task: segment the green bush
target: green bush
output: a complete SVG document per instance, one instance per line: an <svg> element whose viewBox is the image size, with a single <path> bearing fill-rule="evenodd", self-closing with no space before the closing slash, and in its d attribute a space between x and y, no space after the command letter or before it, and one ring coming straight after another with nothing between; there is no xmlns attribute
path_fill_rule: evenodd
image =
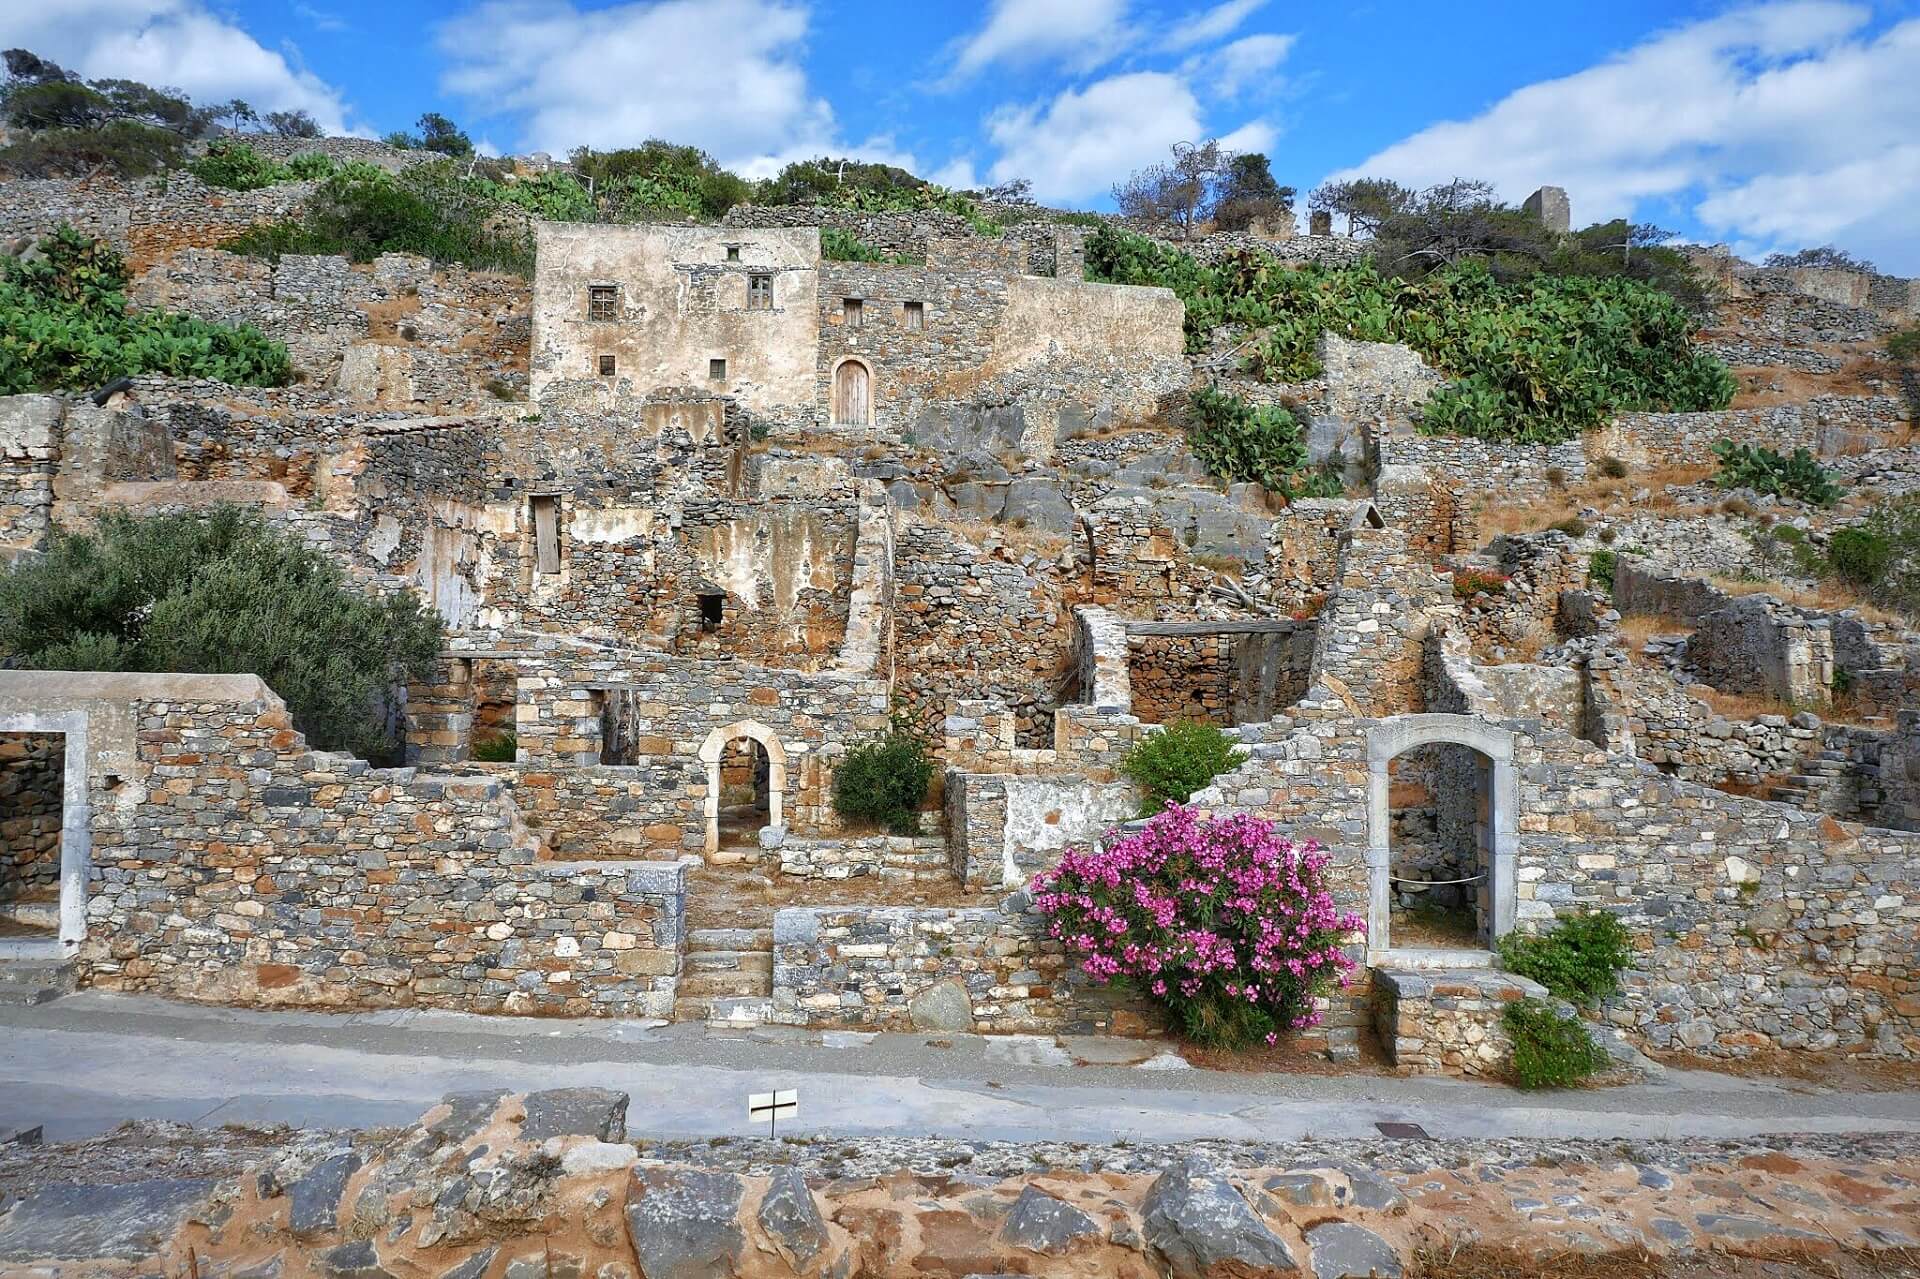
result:
<svg viewBox="0 0 1920 1279"><path fill-rule="evenodd" d="M1618 991L1618 975L1631 964L1630 936L1614 915L1596 911L1570 916L1546 933L1534 935L1510 933L1499 942L1501 964L1508 970L1539 982L1555 995L1582 1007L1591 1007Z"/></svg>
<svg viewBox="0 0 1920 1279"><path fill-rule="evenodd" d="M904 724L896 722L885 734L853 747L834 773L832 799L834 810L839 819L852 825L878 827L899 835L918 834L920 809L931 785L934 770L925 739Z"/></svg>
<svg viewBox="0 0 1920 1279"><path fill-rule="evenodd" d="M820 231L821 255L826 260L912 265L916 260L906 256L892 254L867 243L851 233L838 228L824 227Z"/></svg>
<svg viewBox="0 0 1920 1279"><path fill-rule="evenodd" d="M155 373L249 385L285 385L292 372L286 349L249 326L228 327L165 311L129 312L123 292L127 279L123 260L107 246L64 225L40 241L38 259L9 258L0 264L0 395L57 389L90 390L122 376Z"/></svg>
<svg viewBox="0 0 1920 1279"><path fill-rule="evenodd" d="M1624 479L1628 474L1628 467L1624 460L1612 455L1606 455L1598 460L1597 469L1600 477L1610 479Z"/></svg>
<svg viewBox="0 0 1920 1279"><path fill-rule="evenodd" d="M1609 1066L1608 1056L1579 1018L1562 1014L1545 1002L1537 999L1522 999L1506 1006L1502 1023L1513 1043L1512 1068L1516 1082L1524 1089L1558 1088L1571 1085Z"/></svg>
<svg viewBox="0 0 1920 1279"><path fill-rule="evenodd" d="M1598 550L1589 555L1589 575L1591 583L1610 596L1613 588L1617 566L1617 554L1611 550Z"/></svg>
<svg viewBox="0 0 1920 1279"><path fill-rule="evenodd" d="M1748 488L1762 494L1788 497L1822 507L1833 506L1842 493L1831 473L1820 466L1805 447L1796 448L1790 457L1764 447L1737 443L1723 438L1712 447L1721 464L1715 483L1723 489Z"/></svg>
<svg viewBox="0 0 1920 1279"><path fill-rule="evenodd" d="M337 168L331 158L322 153L305 153L283 163L263 154L245 142L231 139L221 139L210 144L205 155L188 165L189 171L208 185L240 190L252 190L291 181L323 178L331 175Z"/></svg>
<svg viewBox="0 0 1920 1279"><path fill-rule="evenodd" d="M1252 406L1245 400L1210 385L1196 389L1190 396L1189 444L1195 456L1212 475L1225 482L1256 482L1288 498L1339 496L1344 490L1338 474L1323 468L1305 469L1308 459L1302 426L1289 410L1281 405Z"/></svg>
<svg viewBox="0 0 1920 1279"><path fill-rule="evenodd" d="M1725 408L1736 386L1725 366L1692 347L1693 315L1667 292L1638 280L1543 274L1508 284L1496 280L1482 264L1469 262L1437 271L1416 283L1381 276L1370 262L1344 268L1290 268L1266 254L1245 252L1211 266L1151 239L1106 225L1087 242L1089 279L1170 287L1185 303L1188 349L1196 353L1225 325L1250 334L1246 370L1266 381L1299 381L1319 373L1315 348L1322 331L1360 340L1405 342L1455 380L1426 401L1422 430L1500 440L1557 443L1626 410L1688 411Z"/></svg>
<svg viewBox="0 0 1920 1279"><path fill-rule="evenodd" d="M429 674L443 634L439 617L410 594L377 595L351 581L336 562L240 508L220 507L209 512L138 517L110 510L92 533L54 532L44 554L18 561L0 576L0 649L25 668L258 674L284 699L295 723L315 748L349 750L373 760L394 759L399 748L389 726L398 713L398 690L408 678Z"/></svg>
<svg viewBox="0 0 1920 1279"><path fill-rule="evenodd" d="M224 244L229 251L274 259L286 254L340 254L362 263L388 252L417 254L438 262L531 275L533 260L531 228L523 216L503 217L511 202L501 194L509 189L485 179L468 177L459 161L442 160L414 165L398 176L364 163L343 164L310 196L299 219L257 226Z"/></svg>
<svg viewBox="0 0 1920 1279"><path fill-rule="evenodd" d="M506 732L477 740L472 743L470 755L473 760L481 762L514 762L517 758L517 735L512 732Z"/></svg>
<svg viewBox="0 0 1920 1279"><path fill-rule="evenodd" d="M1216 777L1236 767L1246 756L1218 726L1203 722L1182 720L1170 724L1132 745L1121 761L1121 771L1142 790L1141 815L1154 817L1172 803L1186 803L1195 792L1208 786Z"/></svg>
<svg viewBox="0 0 1920 1279"><path fill-rule="evenodd" d="M1893 558L1893 544L1886 535L1861 527L1847 527L1835 531L1829 541L1827 558L1835 575L1856 586L1871 586L1879 582L1885 574Z"/></svg>

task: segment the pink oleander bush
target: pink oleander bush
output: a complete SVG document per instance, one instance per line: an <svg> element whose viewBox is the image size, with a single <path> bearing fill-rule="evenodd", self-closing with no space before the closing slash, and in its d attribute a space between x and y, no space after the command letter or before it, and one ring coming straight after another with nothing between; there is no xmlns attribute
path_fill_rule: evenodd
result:
<svg viewBox="0 0 1920 1279"><path fill-rule="evenodd" d="M1187 1037L1206 1046L1235 1047L1276 1042L1280 1034L1314 1025L1320 1018L1313 1002L1336 984L1344 986L1354 965L1341 943L1365 927L1362 917L1337 910L1324 879L1330 855L1312 841L1298 845L1277 835L1271 823L1243 814L1202 822L1189 807L1173 805L1151 820L1143 831L1098 850L1069 850L1056 868L1034 877L1034 902L1048 918L1049 932L1096 982L1127 981L1160 1002Z"/></svg>

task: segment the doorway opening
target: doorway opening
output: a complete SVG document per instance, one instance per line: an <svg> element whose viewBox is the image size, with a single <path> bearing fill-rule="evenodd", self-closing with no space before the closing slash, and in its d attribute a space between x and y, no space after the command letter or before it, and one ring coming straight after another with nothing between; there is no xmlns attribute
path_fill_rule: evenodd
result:
<svg viewBox="0 0 1920 1279"><path fill-rule="evenodd" d="M1456 744L1433 744L1413 748L1393 758L1388 764L1390 934L1397 949L1491 949L1491 760L1473 748Z"/></svg>
<svg viewBox="0 0 1920 1279"><path fill-rule="evenodd" d="M55 941L59 936L67 741L64 733L55 732L0 732L0 939L19 941Z"/></svg>

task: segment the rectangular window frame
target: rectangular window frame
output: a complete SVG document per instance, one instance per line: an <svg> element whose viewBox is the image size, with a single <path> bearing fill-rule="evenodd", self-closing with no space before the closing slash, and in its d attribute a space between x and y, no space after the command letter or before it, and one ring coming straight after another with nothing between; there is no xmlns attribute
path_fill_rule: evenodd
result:
<svg viewBox="0 0 1920 1279"><path fill-rule="evenodd" d="M864 328L864 299L855 297L842 298L842 322L844 327L852 329Z"/></svg>
<svg viewBox="0 0 1920 1279"><path fill-rule="evenodd" d="M910 332L920 332L925 330L926 324L925 303L918 301L907 301L902 303L902 316L903 328Z"/></svg>
<svg viewBox="0 0 1920 1279"><path fill-rule="evenodd" d="M728 374L728 360L724 357L710 357L708 364L708 379L715 381L725 381Z"/></svg>
<svg viewBox="0 0 1920 1279"><path fill-rule="evenodd" d="M587 319L591 322L613 322L619 319L619 289L617 285L607 284L588 285Z"/></svg>
<svg viewBox="0 0 1920 1279"><path fill-rule="evenodd" d="M755 311L771 311L773 307L773 277L771 273L755 272L747 276L747 309Z"/></svg>
<svg viewBox="0 0 1920 1279"><path fill-rule="evenodd" d="M597 375L604 378L610 378L616 376L617 362L615 355L608 353L599 353L596 358L596 367Z"/></svg>

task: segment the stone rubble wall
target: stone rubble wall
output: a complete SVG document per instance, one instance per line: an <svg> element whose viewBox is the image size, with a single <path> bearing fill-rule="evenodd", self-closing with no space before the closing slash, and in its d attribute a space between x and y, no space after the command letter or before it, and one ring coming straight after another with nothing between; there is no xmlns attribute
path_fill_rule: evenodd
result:
<svg viewBox="0 0 1920 1279"><path fill-rule="evenodd" d="M1342 533L1337 583L1317 618L1315 650L1308 685L1328 688L1350 706L1352 714L1367 716L1418 711L1425 644L1429 635L1458 616L1449 578L1433 570L1429 561L1400 528L1377 529L1364 525Z"/></svg>
<svg viewBox="0 0 1920 1279"><path fill-rule="evenodd" d="M0 733L0 902L29 898L44 898L57 892L60 873L66 746L63 734Z"/></svg>
<svg viewBox="0 0 1920 1279"><path fill-rule="evenodd" d="M428 1006L487 1013L660 1016L670 1012L684 930L685 868L675 863L556 862L526 830L507 790L497 780L371 768L360 759L309 750L278 699L190 703L142 698L132 705L138 773L110 792L93 778L93 880L79 965L94 987L242 1005L350 1007Z"/></svg>
<svg viewBox="0 0 1920 1279"><path fill-rule="evenodd" d="M976 239L991 247L987 251L1013 255L1018 271L1035 276L1055 276L1061 257L1062 240L1066 245L1065 259L1071 267L1084 234L1081 227L1038 220L1013 222L1003 227L999 237L979 237L970 222L958 215L935 210L905 211L859 211L835 206L805 205L760 206L736 205L721 217L720 226L749 228L817 227L841 230L883 253L926 261L935 250L934 241ZM1058 273L1061 278L1080 278L1069 270Z"/></svg>
<svg viewBox="0 0 1920 1279"><path fill-rule="evenodd" d="M1417 971L1381 969L1373 974L1375 1031L1398 1075L1462 1075L1472 1077L1502 1077L1508 1072L1513 1044L1502 1019L1506 1006L1522 999L1548 999L1545 986L1517 974L1485 970Z"/></svg>
<svg viewBox="0 0 1920 1279"><path fill-rule="evenodd" d="M255 225L293 218L318 184L294 181L247 192L208 186L186 171L174 171L125 183L112 178L0 180L0 241L45 236L64 223L111 244L137 270L182 250L215 248Z"/></svg>
<svg viewBox="0 0 1920 1279"><path fill-rule="evenodd" d="M1614 456L1637 468L1712 464L1714 445L1724 438L1789 454L1802 446L1821 458L1859 453L1896 443L1909 414L1900 397L1822 395L1802 403L1698 413L1624 413L1585 435L1586 452L1593 457Z"/></svg>
<svg viewBox="0 0 1920 1279"><path fill-rule="evenodd" d="M999 907L796 907L775 911L773 997L776 1023L954 1031L1112 1031L1137 1034L1158 1024L1148 1007L1086 983L1071 971L1059 944L1046 938L1044 921L1037 913L1019 908L1018 897Z"/></svg>
<svg viewBox="0 0 1920 1279"><path fill-rule="evenodd" d="M1604 1016L1653 1047L1738 1057L1765 1048L1829 1048L1904 1057L1920 1050L1920 852L1911 835L1841 823L1832 817L1667 778L1532 720L1495 722L1514 735L1517 790L1516 911L1521 928L1540 928L1577 909L1615 912L1635 936L1636 968ZM1345 701L1316 690L1288 718L1243 734L1253 758L1194 799L1208 811L1246 811L1278 822L1295 838L1317 838L1337 853L1328 875L1342 907L1364 907L1369 720L1356 720Z"/></svg>

